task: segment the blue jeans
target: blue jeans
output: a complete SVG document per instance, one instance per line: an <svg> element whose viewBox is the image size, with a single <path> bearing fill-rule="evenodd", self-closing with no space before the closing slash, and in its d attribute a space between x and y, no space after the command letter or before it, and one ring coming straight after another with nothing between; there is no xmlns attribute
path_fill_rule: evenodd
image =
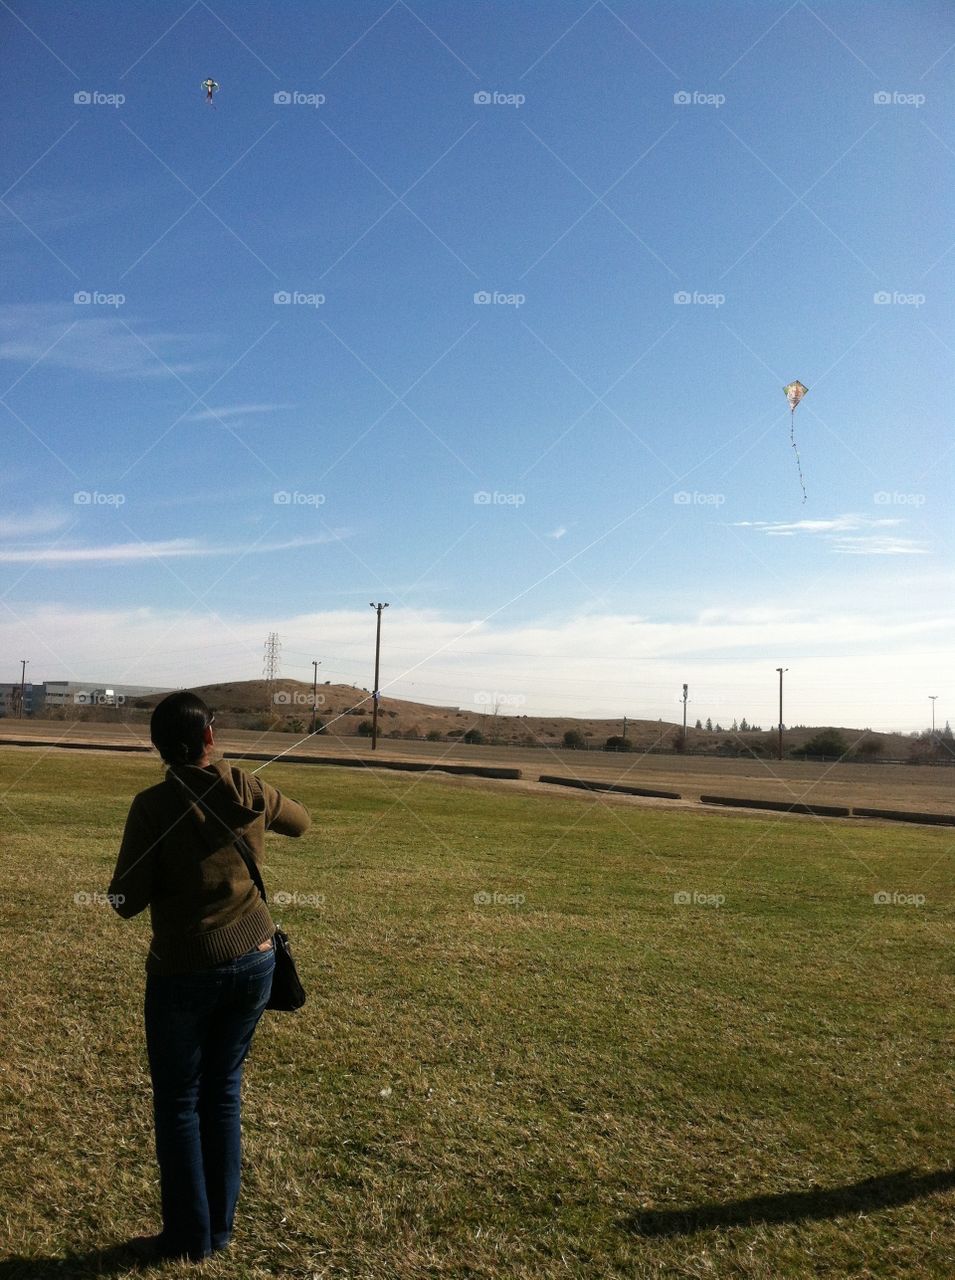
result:
<svg viewBox="0 0 955 1280"><path fill-rule="evenodd" d="M253 950L229 962L181 975L147 975L144 1006L147 1049L153 1086L156 1151L160 1172L163 1229L160 1237L162 1248L200 1258L229 1244L240 1186L240 1119L242 1070L255 1030L270 996L275 959L273 950Z"/></svg>

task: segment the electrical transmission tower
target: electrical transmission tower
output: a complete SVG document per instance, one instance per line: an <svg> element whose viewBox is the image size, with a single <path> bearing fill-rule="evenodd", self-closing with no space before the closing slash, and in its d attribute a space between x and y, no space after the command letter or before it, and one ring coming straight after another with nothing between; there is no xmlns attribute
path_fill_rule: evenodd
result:
<svg viewBox="0 0 955 1280"><path fill-rule="evenodd" d="M281 644L278 634L273 632L269 634L264 649L263 675L266 683L266 691L268 706L270 710L273 704L274 684L280 673L280 662Z"/></svg>

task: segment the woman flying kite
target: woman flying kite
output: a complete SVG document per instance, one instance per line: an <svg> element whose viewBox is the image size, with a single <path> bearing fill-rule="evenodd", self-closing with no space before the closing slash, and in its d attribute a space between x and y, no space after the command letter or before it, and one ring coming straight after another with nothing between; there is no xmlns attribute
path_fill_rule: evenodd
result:
<svg viewBox="0 0 955 1280"><path fill-rule="evenodd" d="M215 80L210 77L203 82L201 87L206 90L206 102L212 105L214 92L219 90L220 86Z"/></svg>

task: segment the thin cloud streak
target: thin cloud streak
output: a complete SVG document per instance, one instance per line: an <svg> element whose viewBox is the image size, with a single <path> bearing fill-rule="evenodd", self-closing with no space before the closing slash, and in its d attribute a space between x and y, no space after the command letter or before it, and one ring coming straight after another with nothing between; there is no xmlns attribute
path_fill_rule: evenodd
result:
<svg viewBox="0 0 955 1280"><path fill-rule="evenodd" d="M185 350L192 352L205 341L194 334L145 329L142 342L114 315L97 313L109 310L109 305L32 303L0 305L0 361L30 365L41 362L45 368L56 368L109 377L162 377L199 371L206 366L201 360L176 358ZM150 346L160 358L150 355Z"/></svg>
<svg viewBox="0 0 955 1280"><path fill-rule="evenodd" d="M259 544L249 548L240 544L221 546L203 546L190 539L179 539L123 543L99 547L38 547L23 549L0 549L0 563L30 563L52 565L79 563L126 563L156 559L212 557L233 554L257 554L270 553L341 541L350 536L346 529L314 537L294 539L282 542Z"/></svg>
<svg viewBox="0 0 955 1280"><path fill-rule="evenodd" d="M295 405L288 403L249 403L212 407L186 416L185 421L212 421L241 416L272 413L282 410L295 408Z"/></svg>
<svg viewBox="0 0 955 1280"><path fill-rule="evenodd" d="M63 513L55 510L37 509L30 513L18 515L12 514L0 518L0 538L15 540L53 532L63 528L69 521L69 517Z"/></svg>
<svg viewBox="0 0 955 1280"><path fill-rule="evenodd" d="M733 522L730 527L752 529L768 537L781 538L794 538L800 535L819 536L830 545L830 554L872 556L929 555L932 548L923 540L890 535L870 531L897 528L907 523L902 517L874 517L854 512L824 519L805 519L793 522L743 521Z"/></svg>
<svg viewBox="0 0 955 1280"><path fill-rule="evenodd" d="M838 554L877 556L912 555L929 555L929 549L925 543L912 539L884 537L842 537L833 540L833 551Z"/></svg>

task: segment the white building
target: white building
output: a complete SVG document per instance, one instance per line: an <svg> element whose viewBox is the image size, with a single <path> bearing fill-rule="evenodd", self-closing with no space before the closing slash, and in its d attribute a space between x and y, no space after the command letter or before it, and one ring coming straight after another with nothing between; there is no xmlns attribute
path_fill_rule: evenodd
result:
<svg viewBox="0 0 955 1280"><path fill-rule="evenodd" d="M45 709L99 706L120 707L136 699L150 694L172 692L164 687L120 684L105 685L100 682L60 681L47 681L40 684L25 684L23 715L42 714ZM0 685L0 716L15 716L19 683Z"/></svg>

